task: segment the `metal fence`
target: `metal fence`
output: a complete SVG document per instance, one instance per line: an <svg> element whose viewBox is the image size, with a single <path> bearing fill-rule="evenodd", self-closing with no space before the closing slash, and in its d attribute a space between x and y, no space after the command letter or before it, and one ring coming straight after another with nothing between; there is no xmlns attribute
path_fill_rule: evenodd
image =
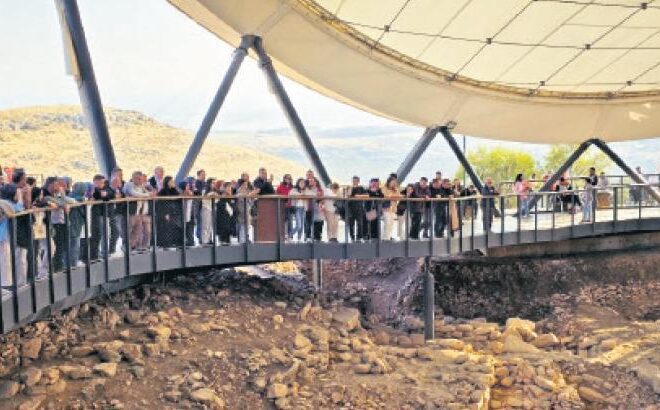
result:
<svg viewBox="0 0 660 410"><path fill-rule="evenodd" d="M0 316L2 329L6 331L47 312L60 309L90 297L125 279L166 271L199 267L315 258L328 259L437 256L499 246L548 241L622 232L660 230L660 206L654 205L621 206L620 191L635 186L625 186L605 191L596 189L546 193L532 193L525 197L509 195L444 198L351 198L320 196L259 196L154 197L146 200L124 199L106 202L85 202L58 207L33 209L7 217L8 239L0 242L0 270L3 288ZM530 199L538 194L544 198L527 210Z"/></svg>

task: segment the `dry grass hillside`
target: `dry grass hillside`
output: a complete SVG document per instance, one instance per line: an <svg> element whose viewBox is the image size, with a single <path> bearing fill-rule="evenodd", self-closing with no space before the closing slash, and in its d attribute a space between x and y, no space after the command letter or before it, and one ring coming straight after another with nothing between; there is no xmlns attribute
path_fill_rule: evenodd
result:
<svg viewBox="0 0 660 410"><path fill-rule="evenodd" d="M50 106L5 110L0 112L0 165L25 167L30 174L55 175L68 175L77 180L89 180L97 170L89 134L79 107L65 106ZM193 137L191 132L165 125L139 112L106 108L106 116L118 163L127 174L134 170L141 170L150 175L155 165L164 165L167 174L175 174ZM248 171L253 178L259 167L264 166L279 179L283 173L288 172L294 175L304 175L305 168L299 164L249 148L219 143L208 139L195 165L195 169L204 168L209 176L228 179L237 178L241 171Z"/></svg>

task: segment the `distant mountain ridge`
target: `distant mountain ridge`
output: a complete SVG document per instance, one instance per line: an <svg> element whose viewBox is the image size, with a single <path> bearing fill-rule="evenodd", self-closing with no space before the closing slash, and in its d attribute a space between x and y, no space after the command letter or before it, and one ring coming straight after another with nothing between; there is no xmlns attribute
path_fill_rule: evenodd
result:
<svg viewBox="0 0 660 410"><path fill-rule="evenodd" d="M88 130L79 107L67 106L48 106L13 109L0 111L0 165L24 167L30 174L70 176L74 179L88 181L98 171ZM156 165L164 166L167 174L175 174L192 140L192 133L159 122L137 111L105 108L108 125L118 163L124 170L124 174L127 179L132 171L137 170L150 174ZM302 176L306 168L299 164L270 154L253 146L225 144L209 139L205 144L193 170L202 168L207 171L207 175L225 179L236 179L244 170L254 177L259 167L263 166L280 177L284 172Z"/></svg>

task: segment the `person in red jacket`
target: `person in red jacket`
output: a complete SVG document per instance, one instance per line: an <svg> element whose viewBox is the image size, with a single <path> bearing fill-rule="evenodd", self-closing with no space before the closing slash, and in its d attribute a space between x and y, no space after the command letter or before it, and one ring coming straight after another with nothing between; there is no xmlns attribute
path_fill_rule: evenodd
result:
<svg viewBox="0 0 660 410"><path fill-rule="evenodd" d="M284 203L284 214L286 231L285 234L287 238L291 239L293 231L293 221L294 217L293 213L294 209L291 205L291 201L287 199ZM276 194L280 196L288 196L290 192L293 187L292 176L289 174L285 174L282 181L278 186L276 190Z"/></svg>

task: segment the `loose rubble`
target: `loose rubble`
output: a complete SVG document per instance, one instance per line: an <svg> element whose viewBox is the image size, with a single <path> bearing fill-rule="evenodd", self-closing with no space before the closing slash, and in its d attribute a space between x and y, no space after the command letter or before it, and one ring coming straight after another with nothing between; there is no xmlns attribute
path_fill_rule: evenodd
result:
<svg viewBox="0 0 660 410"><path fill-rule="evenodd" d="M547 318L536 322L514 317L501 324L481 318L460 319L438 313L434 324L436 340L424 341L422 320L410 312L394 327L372 320L353 304L336 301L321 306L306 282L248 277L229 271L176 277L166 285L146 285L87 303L3 337L0 346L0 407L26 409L135 409L154 408L169 409L204 408L208 409L261 408L294 409L343 408L450 409L582 409L627 408L659 410L658 347L660 339L660 322L638 323L622 331L617 321L618 331L600 325L567 332ZM590 306L580 317L603 321L602 307ZM649 354L643 360L621 363L633 344L635 351Z"/></svg>

